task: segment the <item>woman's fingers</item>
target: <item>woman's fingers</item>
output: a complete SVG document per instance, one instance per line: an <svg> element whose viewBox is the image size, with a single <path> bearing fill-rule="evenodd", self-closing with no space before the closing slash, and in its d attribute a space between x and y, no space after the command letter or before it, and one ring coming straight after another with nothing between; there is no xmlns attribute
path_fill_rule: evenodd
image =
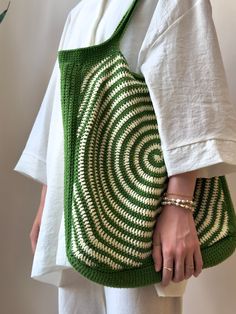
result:
<svg viewBox="0 0 236 314"><path fill-rule="evenodd" d="M193 274L196 277L201 273L203 265L203 261L200 248L200 245L198 245L194 252L194 258L195 266L195 270Z"/></svg>
<svg viewBox="0 0 236 314"><path fill-rule="evenodd" d="M176 252L175 257L175 267L173 271L173 280L174 282L178 282L181 281L185 279L185 269L184 265L185 255L186 254L184 250L182 249L183 250L178 249Z"/></svg>
<svg viewBox="0 0 236 314"><path fill-rule="evenodd" d="M165 251L163 253L163 262L162 279L162 286L167 286L169 284L173 277L174 266L174 262L173 255L171 252ZM167 268L164 267L169 267Z"/></svg>
<svg viewBox="0 0 236 314"><path fill-rule="evenodd" d="M203 264L200 248L200 246L197 247L193 254L193 250L183 251L185 250L172 250L174 251L164 249L159 240L155 239L153 246L153 252L152 254L155 266L155 270L159 272L162 268L162 285L167 286L171 280L175 282L179 282L185 279L189 278L194 274L195 278L201 273Z"/></svg>
<svg viewBox="0 0 236 314"><path fill-rule="evenodd" d="M155 269L156 271L160 271L162 268L162 280L161 284L164 286L167 286L171 280L172 280L174 267L173 262L173 254L172 252L165 249L163 252L162 242L161 244L161 242L159 233L155 233L154 236L153 241L153 245L152 256L154 261ZM170 269L170 270L166 268L165 267L171 268Z"/></svg>
<svg viewBox="0 0 236 314"><path fill-rule="evenodd" d="M191 252L189 253L188 253L185 259L185 266L184 264L185 269L185 273L184 275L185 279L189 279L193 274L195 269L193 253Z"/></svg>
<svg viewBox="0 0 236 314"><path fill-rule="evenodd" d="M153 244L152 255L154 263L155 269L156 271L160 271L162 267L162 251L160 239L159 234L156 234L155 237L155 239L153 239Z"/></svg>

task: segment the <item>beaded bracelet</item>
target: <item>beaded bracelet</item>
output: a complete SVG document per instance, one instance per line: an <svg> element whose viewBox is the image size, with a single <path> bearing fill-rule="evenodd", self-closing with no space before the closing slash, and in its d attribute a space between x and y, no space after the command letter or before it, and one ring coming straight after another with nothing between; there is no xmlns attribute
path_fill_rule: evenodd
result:
<svg viewBox="0 0 236 314"><path fill-rule="evenodd" d="M174 205L189 209L193 214L194 210L195 202L191 200L182 199L170 198L169 198L166 196L164 196L168 194L165 193L162 200L161 205Z"/></svg>

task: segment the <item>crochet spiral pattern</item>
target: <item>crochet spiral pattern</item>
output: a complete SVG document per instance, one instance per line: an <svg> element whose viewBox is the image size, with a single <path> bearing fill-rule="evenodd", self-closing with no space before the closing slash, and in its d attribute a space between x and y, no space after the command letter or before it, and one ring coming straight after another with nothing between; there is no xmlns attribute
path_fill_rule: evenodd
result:
<svg viewBox="0 0 236 314"><path fill-rule="evenodd" d="M134 4L118 26L113 36L103 44L83 48L59 51L58 55L61 74L61 100L64 131L65 172L64 183L64 203L66 247L67 256L72 266L84 276L98 283L115 287L135 287L161 281L161 272L155 272L152 256L152 232L161 209L161 198L168 185L168 179L161 146L157 121L148 89L144 78L130 71L128 64L116 43L133 10ZM235 246L236 221L233 207L225 177L216 177L212 178L197 178L195 192L196 210L193 215L201 245L204 267L209 267L215 265L233 253Z"/></svg>

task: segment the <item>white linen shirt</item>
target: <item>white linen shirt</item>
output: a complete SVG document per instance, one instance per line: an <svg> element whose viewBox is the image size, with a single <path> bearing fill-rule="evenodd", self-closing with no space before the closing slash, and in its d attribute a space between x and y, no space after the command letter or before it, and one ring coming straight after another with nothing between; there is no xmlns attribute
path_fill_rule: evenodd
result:
<svg viewBox="0 0 236 314"><path fill-rule="evenodd" d="M210 0L140 0L133 14L120 43L120 47L130 66L131 70L144 76L150 92L157 120L168 176L193 170L198 170L198 177L209 177L228 174L236 171L236 107L230 102L225 73L212 15ZM65 241L63 203L64 156L63 145L63 130L60 97L60 73L57 58L44 98L25 147L14 169L22 174L47 185L47 190L39 235L33 261L31 277L37 280L58 286L63 285L62 269L73 268L68 261L65 252ZM81 0L69 13L63 31L58 50L85 47L101 43L110 37L133 0ZM183 296L187 283L187 279L177 283L171 282L167 287L163 287L158 283L154 284L158 296Z"/></svg>

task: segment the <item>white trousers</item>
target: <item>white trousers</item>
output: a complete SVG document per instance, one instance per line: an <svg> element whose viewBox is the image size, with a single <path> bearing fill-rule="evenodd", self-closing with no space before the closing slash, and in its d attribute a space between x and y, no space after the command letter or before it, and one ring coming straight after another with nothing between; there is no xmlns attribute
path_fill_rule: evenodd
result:
<svg viewBox="0 0 236 314"><path fill-rule="evenodd" d="M183 297L161 297L157 295L154 285L149 285L136 288L116 288L104 286L93 282L84 277L74 270L73 269L64 270L62 286L58 288L58 314L182 314Z"/></svg>

